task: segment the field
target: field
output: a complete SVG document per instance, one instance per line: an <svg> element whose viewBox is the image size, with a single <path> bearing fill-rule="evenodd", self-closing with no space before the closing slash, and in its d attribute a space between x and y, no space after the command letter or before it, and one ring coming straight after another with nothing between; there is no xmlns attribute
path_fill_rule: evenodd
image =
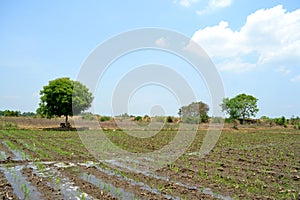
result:
<svg viewBox="0 0 300 200"><path fill-rule="evenodd" d="M210 154L202 158L190 153L199 150L206 133L205 129L198 130L194 141L187 151L176 161L153 172L115 169L109 165L94 158L85 147L76 131L35 130L25 129L6 129L0 130L0 199L7 199L300 199L300 131L290 128L279 128L243 128L236 130L228 128L224 129L218 142ZM135 138L126 134L122 130L106 129L105 134L115 144L122 148L132 152L151 152L161 148L174 138L177 131L167 127L151 138ZM87 130L85 134L95 134L97 130Z"/></svg>

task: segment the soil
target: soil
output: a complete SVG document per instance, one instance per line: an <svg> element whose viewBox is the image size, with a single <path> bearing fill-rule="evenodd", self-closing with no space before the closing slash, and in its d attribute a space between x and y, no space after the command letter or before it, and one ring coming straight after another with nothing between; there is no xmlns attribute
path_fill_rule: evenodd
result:
<svg viewBox="0 0 300 200"><path fill-rule="evenodd" d="M22 172L24 176L42 195L43 199L63 199L61 192L58 188L52 188L47 183L51 180L37 176L29 166L33 164L39 164L57 169L65 176L69 178L80 190L95 198L102 199L116 199L111 192L103 190L79 177L79 172L91 174L107 183L133 194L139 199L165 199L169 196L190 199L216 199L212 195L204 194L201 190L209 187L213 193L240 199L300 199L300 134L299 130L279 128L255 127L244 127L234 130L227 127L223 132L218 142L210 153L203 158L188 154L198 150L201 146L205 132L204 128L197 132L196 138L186 153L173 163L154 172L157 176L168 178L168 180L144 174L127 171L118 172L106 166L108 170L114 171L117 175L109 175L92 166L88 167L80 165L89 161L97 161L87 150L82 143L78 134L72 131L11 130L0 130L0 142L7 140L22 152L30 156L26 159L16 161L11 150L4 145L0 145L0 151L4 151L8 158L0 162L0 167L24 166ZM147 140L141 140L126 136L121 130L111 130L116 124L112 124L105 133L111 140L120 147L133 152L149 152L159 149L173 139L175 132L171 130L167 130ZM17 199L13 192L13 188L0 169L0 199ZM152 192L138 185L131 184L129 179L151 186ZM44 161L62 162L69 167L57 167L52 163L44 163Z"/></svg>
<svg viewBox="0 0 300 200"><path fill-rule="evenodd" d="M5 177L4 173L0 170L0 199L3 200L7 200L18 199L16 195L13 193L13 189L11 185L7 180Z"/></svg>
<svg viewBox="0 0 300 200"><path fill-rule="evenodd" d="M56 189L49 186L47 184L48 179L46 178L41 178L34 174L32 169L30 168L23 168L22 170L22 174L26 177L27 181L31 182L31 184L35 186L40 192L41 193L44 200L52 200L54 199L59 200L63 200L63 198L61 194L59 189Z"/></svg>

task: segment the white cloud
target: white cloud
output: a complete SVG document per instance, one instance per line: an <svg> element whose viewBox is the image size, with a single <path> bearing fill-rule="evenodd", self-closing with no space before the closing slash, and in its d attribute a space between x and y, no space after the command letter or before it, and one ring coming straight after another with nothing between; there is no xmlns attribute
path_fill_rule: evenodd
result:
<svg viewBox="0 0 300 200"><path fill-rule="evenodd" d="M232 0L210 0L209 3L210 6L214 8L221 8L230 6L232 2Z"/></svg>
<svg viewBox="0 0 300 200"><path fill-rule="evenodd" d="M253 66L272 66L278 68L281 66L290 66L300 65L300 9L288 13L281 5L277 6L269 9L261 9L249 15L245 23L239 31L232 30L229 26L228 22L221 21L218 25L204 28L195 32L192 39L203 47L211 57L219 60L226 60L226 64L222 61L220 65L224 70L243 71L241 68L253 68ZM236 67L229 67L228 64L232 62L236 64L236 60L243 64L236 65ZM250 56L254 54L256 55L257 59ZM285 71L290 70L285 67Z"/></svg>
<svg viewBox="0 0 300 200"><path fill-rule="evenodd" d="M198 0L180 0L179 3L181 5L185 7L189 7L193 4L198 2Z"/></svg>
<svg viewBox="0 0 300 200"><path fill-rule="evenodd" d="M256 65L254 64L243 61L237 58L238 59L227 61L225 61L221 63L217 64L217 68L218 68L223 71L230 71L241 72L248 71L256 67Z"/></svg>
<svg viewBox="0 0 300 200"><path fill-rule="evenodd" d="M289 80L292 82L300 82L300 75L299 75L295 77Z"/></svg>
<svg viewBox="0 0 300 200"><path fill-rule="evenodd" d="M208 13L218 9L227 7L231 6L232 2L232 0L209 0L208 5L204 10L200 10L196 12L196 13L200 15Z"/></svg>

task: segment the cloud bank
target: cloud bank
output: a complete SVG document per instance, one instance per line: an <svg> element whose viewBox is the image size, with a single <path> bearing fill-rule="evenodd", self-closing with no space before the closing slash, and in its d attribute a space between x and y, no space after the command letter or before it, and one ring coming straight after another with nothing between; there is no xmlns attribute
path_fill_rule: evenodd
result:
<svg viewBox="0 0 300 200"><path fill-rule="evenodd" d="M278 69L284 73L290 72L290 67L300 66L300 9L290 12L288 12L280 5L271 8L258 10L248 16L246 21L239 31L231 29L228 22L222 21L217 25L198 30L193 34L192 39L203 47L212 58L218 61L217 66L222 70L227 70L237 72L249 70L263 66L272 66ZM219 4L224 6L227 4Z"/></svg>

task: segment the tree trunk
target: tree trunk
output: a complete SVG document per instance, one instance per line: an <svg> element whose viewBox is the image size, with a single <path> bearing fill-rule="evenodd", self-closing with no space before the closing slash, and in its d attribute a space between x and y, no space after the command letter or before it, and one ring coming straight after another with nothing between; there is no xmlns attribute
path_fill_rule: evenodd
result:
<svg viewBox="0 0 300 200"><path fill-rule="evenodd" d="M245 116L243 114L241 124L244 124Z"/></svg>
<svg viewBox="0 0 300 200"><path fill-rule="evenodd" d="M65 123L66 127L68 123L68 115L66 115Z"/></svg>

